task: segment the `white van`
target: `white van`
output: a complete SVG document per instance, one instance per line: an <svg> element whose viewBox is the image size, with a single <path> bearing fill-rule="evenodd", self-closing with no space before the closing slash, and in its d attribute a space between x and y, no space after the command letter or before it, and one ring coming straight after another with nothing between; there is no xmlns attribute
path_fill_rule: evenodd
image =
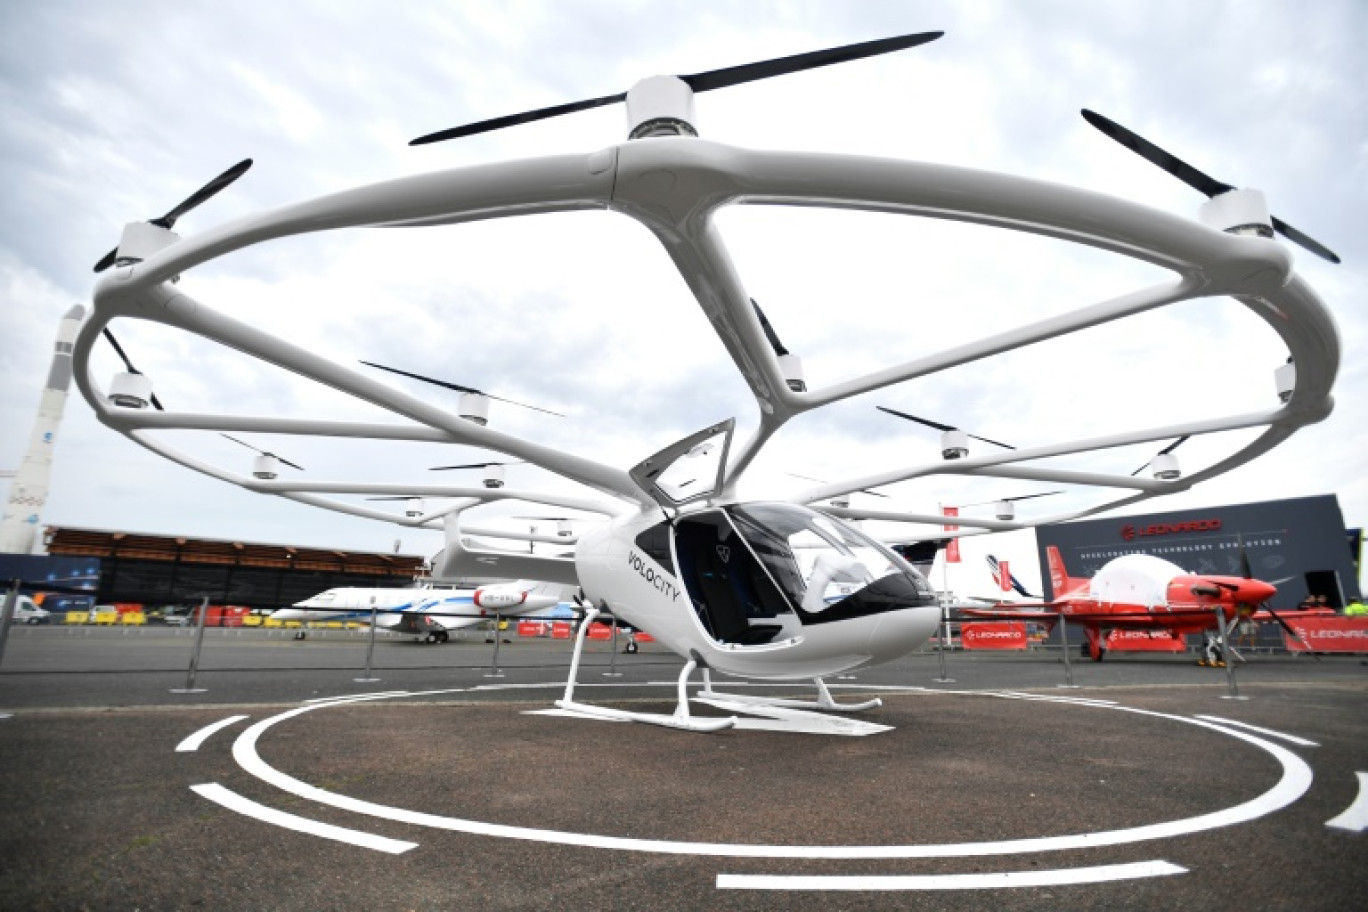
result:
<svg viewBox="0 0 1368 912"><path fill-rule="evenodd" d="M38 624L47 622L50 616L50 611L37 606L29 596L19 595L14 608L12 623Z"/></svg>

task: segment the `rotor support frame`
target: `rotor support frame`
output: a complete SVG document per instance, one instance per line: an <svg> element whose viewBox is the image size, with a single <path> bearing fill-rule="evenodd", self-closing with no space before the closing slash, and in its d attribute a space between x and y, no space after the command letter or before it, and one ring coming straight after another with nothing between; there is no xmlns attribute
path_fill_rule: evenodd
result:
<svg viewBox="0 0 1368 912"><path fill-rule="evenodd" d="M896 468L877 475L823 484L798 495L807 504L910 478L949 474L1054 480L1126 491L1085 509L1014 522L981 521L976 532L1072 519L1184 489L1250 461L1332 411L1331 388L1341 359L1340 340L1330 312L1305 280L1295 273L1288 248L1264 237L1235 234L1126 200L1048 182L945 165L847 155L752 151L689 137L656 137L585 154L552 156L415 175L337 193L227 223L155 250L138 263L111 268L96 284L93 313L80 330L74 351L77 385L101 421L164 457L232 484L358 515L412 525L416 520L324 497L330 485L298 479L265 482L212 466L155 438L162 429L232 430L377 439L434 440L475 446L526 461L608 496L586 501L605 516L651 508L652 501L626 471L473 423L195 300L171 280L221 256L269 241L323 230L380 225L420 227L575 210L608 209L639 222L657 238L688 286L755 399L760 425L734 448L720 496L734 497L737 483L769 440L788 420L831 403L1199 297L1230 296L1278 333L1298 367L1296 384L1278 408L1002 453ZM720 210L739 205L819 207L949 220L1032 234L1106 250L1168 269L1174 279L834 384L797 388L769 343L715 221ZM147 319L202 336L380 407L403 419L401 425L130 410L111 405L90 371L90 352L102 329L114 318ZM1047 456L1260 426L1258 437L1215 465L1172 481L1043 469L1024 464ZM435 486L362 483L336 483L331 493L443 495ZM481 503L513 494L505 489L453 489L451 495ZM843 517L922 521L915 514L832 509ZM565 503L524 492L532 503Z"/></svg>

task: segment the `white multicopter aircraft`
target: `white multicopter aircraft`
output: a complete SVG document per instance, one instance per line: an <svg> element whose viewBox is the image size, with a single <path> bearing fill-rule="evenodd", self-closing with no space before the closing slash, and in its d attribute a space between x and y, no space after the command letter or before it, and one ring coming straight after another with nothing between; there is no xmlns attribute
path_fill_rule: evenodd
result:
<svg viewBox="0 0 1368 912"><path fill-rule="evenodd" d="M369 624L374 607L377 628L421 636L429 643L448 642L449 631L469 627L495 617L521 617L556 608L561 602L565 586L531 581L519 581L470 589L414 588L367 588L351 587L333 588L271 614L272 619L287 621L351 620Z"/></svg>
<svg viewBox="0 0 1368 912"><path fill-rule="evenodd" d="M79 388L102 422L177 463L247 489L398 525L446 530L446 549L434 559L433 577L529 578L580 586L590 602L649 632L686 660L673 715L653 715L596 708L573 699L574 663L561 706L568 711L703 730L727 726L730 720L691 718L684 686L695 668L769 679L816 679L820 707L838 709L820 679L902 655L925 641L941 616L931 588L913 568L843 519L944 524L941 513L853 509L843 495L930 476L956 475L1120 489L1083 508L1030 518L956 520L979 534L1077 518L1178 491L1247 463L1328 414L1341 348L1334 320L1273 232L1325 256L1325 249L1271 216L1261 193L1220 184L1128 134L1108 133L1213 197L1194 220L1091 190L949 165L844 154L749 150L699 138L694 123L694 93L908 48L939 38L927 32L691 75L650 77L624 93L500 118L422 138L448 139L625 100L630 139L608 148L417 174L285 206L181 239L171 223L239 177L247 163L232 169L160 218L128 225L94 292L95 312L80 331L74 354ZM488 424L488 397L471 388L455 412L298 346L285 326L274 333L194 298L196 267L253 245L318 231L385 225L411 229L598 208L635 221L658 240L705 315L756 403L755 429L733 449L731 419L663 449L630 471L506 433ZM1230 297L1281 339L1291 357L1274 368L1268 408L1231 414L1204 398L1213 415L1180 423L970 456L970 435L948 425L940 438L943 459L819 485L781 502L745 500L739 486L765 446L793 418L895 384L910 395L915 381L1080 331L1206 297ZM1082 245L1166 269L1168 280L1015 327L993 326L985 337L813 387L754 302L718 223L719 213L735 205L815 207L971 224ZM91 350L101 330L115 317L151 320L233 349L392 412L398 422L374 423L306 417L148 412L152 380L143 374L119 374L106 395L90 373ZM470 446L528 464L585 487L589 497L488 487L282 477L266 453L249 475L211 464L162 440L170 430L280 434ZM463 512L509 498L606 519L562 540L571 556L517 553L476 544ZM1246 429L1227 456L1184 476L1170 447L1152 462L1152 478L1062 466L1071 456ZM345 499L383 496L421 497L425 512L409 517ZM1127 379L1127 396L1143 394Z"/></svg>

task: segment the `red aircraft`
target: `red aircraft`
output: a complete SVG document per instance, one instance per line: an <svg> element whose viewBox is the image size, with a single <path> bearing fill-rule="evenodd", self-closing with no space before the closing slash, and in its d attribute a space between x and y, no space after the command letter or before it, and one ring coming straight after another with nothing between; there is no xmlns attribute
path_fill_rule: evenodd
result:
<svg viewBox="0 0 1368 912"><path fill-rule="evenodd" d="M1108 562L1092 579L1069 577L1057 547L1051 546L1046 550L1055 600L1041 603L1017 603L1011 608L960 609L959 615L968 618L1034 621L1051 627L1062 618L1085 629L1088 655L1095 661L1103 660L1107 633L1113 630L1167 630L1174 639L1218 628L1217 611L1224 615L1229 630L1240 613L1249 614L1275 594L1275 585L1249 578L1187 573L1171 562L1146 554L1125 555Z"/></svg>

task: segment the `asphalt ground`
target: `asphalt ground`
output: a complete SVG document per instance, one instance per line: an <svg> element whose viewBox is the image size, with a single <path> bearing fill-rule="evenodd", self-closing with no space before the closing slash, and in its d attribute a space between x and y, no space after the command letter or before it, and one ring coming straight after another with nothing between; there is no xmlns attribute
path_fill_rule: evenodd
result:
<svg viewBox="0 0 1368 912"><path fill-rule="evenodd" d="M1254 654L1236 670L1237 700L1222 669L1197 668L1191 656L1110 656L1102 663L1071 661L1072 689L1058 652L946 654L922 653L830 685L840 701L878 694L885 705L855 716L893 729L866 737L754 730L707 734L539 714L559 694L569 662L569 643L543 640L500 643L496 678L492 646L478 633L439 647L379 636L365 683L367 635L332 631L301 642L263 630L208 630L195 676L202 693L172 694L187 683L192 631L39 627L13 630L0 669L0 723L0 908L9 909L1022 909L1368 909L1368 836L1325 824L1354 805L1368 760L1368 668L1360 658ZM590 642L576 696L601 704L668 714L680 661L654 647L624 656ZM394 855L245 816L190 789L208 784L290 816L415 845ZM807 689L717 681L719 691L804 696ZM175 750L189 735L236 716L195 750ZM387 699L344 701L341 697L399 691ZM323 791L285 786L269 770Z"/></svg>

